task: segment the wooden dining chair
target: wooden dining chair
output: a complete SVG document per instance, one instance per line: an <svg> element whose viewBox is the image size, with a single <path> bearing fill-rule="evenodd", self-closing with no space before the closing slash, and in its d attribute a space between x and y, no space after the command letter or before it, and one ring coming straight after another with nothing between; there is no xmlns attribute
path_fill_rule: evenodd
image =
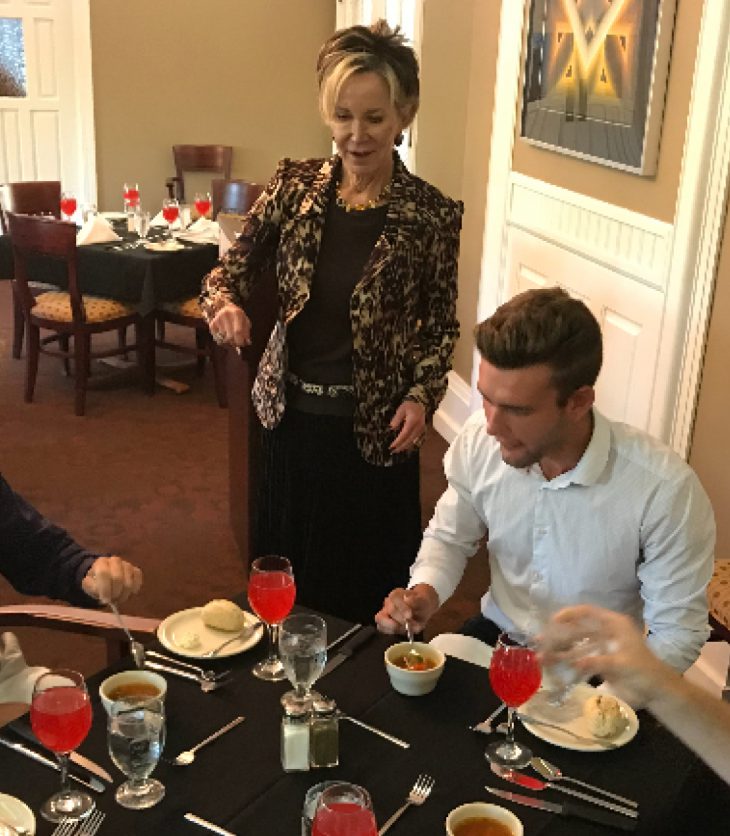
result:
<svg viewBox="0 0 730 836"><path fill-rule="evenodd" d="M264 186L240 179L217 179L212 179L212 203L214 220L220 212L246 214L264 189Z"/></svg>
<svg viewBox="0 0 730 836"><path fill-rule="evenodd" d="M219 145L173 145L173 155L176 174L174 179L176 195L180 201L185 201L185 190L184 173L204 171L220 175L226 180L230 179L232 163L233 146Z"/></svg>
<svg viewBox="0 0 730 836"><path fill-rule="evenodd" d="M61 181L28 181L7 183L0 185L0 228L5 235L9 233L6 218L6 211L18 214L43 215L60 218ZM24 318L22 308L16 294L13 292L13 335L11 347L13 359L21 358L24 335ZM29 287L31 294L35 296L45 292L59 290L56 285L30 280Z"/></svg>
<svg viewBox="0 0 730 836"><path fill-rule="evenodd" d="M74 360L75 382L75 413L83 416L91 360L124 354L128 350L137 350L145 388L152 394L154 390L154 362L153 339L149 332L152 318L142 318L134 307L111 299L80 294L77 277L76 226L72 223L43 217L6 213L14 260L13 288L20 301L28 336L25 401L32 402L40 353L61 357L67 367L70 360ZM68 291L49 291L34 298L29 287L31 261L39 256L57 260L64 266ZM136 345L91 351L92 334L125 328L129 325L136 325ZM41 329L51 331L51 335L40 338Z"/></svg>

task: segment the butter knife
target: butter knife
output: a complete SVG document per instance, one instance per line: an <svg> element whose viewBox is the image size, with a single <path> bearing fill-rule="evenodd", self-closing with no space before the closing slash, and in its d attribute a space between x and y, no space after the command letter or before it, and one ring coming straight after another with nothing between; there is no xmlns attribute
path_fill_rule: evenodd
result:
<svg viewBox="0 0 730 836"><path fill-rule="evenodd" d="M60 765L55 761L48 757L37 752L21 743L11 741L0 735L0 744L9 748L56 771L60 771ZM77 782L98 793L103 793L106 787L99 779L91 776L88 782L75 774L69 770L69 778Z"/></svg>
<svg viewBox="0 0 730 836"><path fill-rule="evenodd" d="M68 756L71 763L73 763L85 769L89 772L110 783L114 780L110 773L103 767L80 753L73 751ZM16 721L8 724L8 728L13 732L34 744L43 748L43 745L34 734L31 728L21 721Z"/></svg>

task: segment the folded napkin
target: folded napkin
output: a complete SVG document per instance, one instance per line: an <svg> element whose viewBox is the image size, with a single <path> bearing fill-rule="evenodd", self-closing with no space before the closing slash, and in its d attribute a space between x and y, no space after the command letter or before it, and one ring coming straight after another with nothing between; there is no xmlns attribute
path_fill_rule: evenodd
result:
<svg viewBox="0 0 730 836"><path fill-rule="evenodd" d="M77 246L121 240L120 236L117 235L107 220L99 215L92 215L87 220L77 234L76 242Z"/></svg>
<svg viewBox="0 0 730 836"><path fill-rule="evenodd" d="M194 243L203 243L218 244L220 235L219 225L214 221L204 218L199 218L185 231L179 233L176 237L183 240Z"/></svg>
<svg viewBox="0 0 730 836"><path fill-rule="evenodd" d="M185 206L181 206L179 215L175 222L171 226L171 230L180 230L189 224L191 216L189 207ZM168 224L160 210L151 221L151 227L162 227L167 228Z"/></svg>

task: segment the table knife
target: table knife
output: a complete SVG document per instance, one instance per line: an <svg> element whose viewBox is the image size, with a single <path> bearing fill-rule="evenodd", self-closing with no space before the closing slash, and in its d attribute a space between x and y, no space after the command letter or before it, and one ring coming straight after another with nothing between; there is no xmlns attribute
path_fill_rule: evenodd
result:
<svg viewBox="0 0 730 836"><path fill-rule="evenodd" d="M359 631L363 625L359 623L357 623L340 636L328 644L326 648L328 654L337 646Z"/></svg>
<svg viewBox="0 0 730 836"><path fill-rule="evenodd" d="M638 816L638 812L632 808L614 803L599 797L554 783L550 783L522 773L509 767L503 767L496 763L490 763L491 770L497 775L503 779L532 790L541 791L548 788L565 793L621 814L634 818Z"/></svg>
<svg viewBox="0 0 730 836"><path fill-rule="evenodd" d="M638 824L637 819L627 818L612 812L573 802L560 804L544 801L530 796L518 794L488 786L484 786L486 790L494 795L521 805L569 817L582 818L622 830L629 831L635 830Z"/></svg>
<svg viewBox="0 0 730 836"><path fill-rule="evenodd" d="M234 833L210 822L192 813L186 813L184 816L185 819L220 836L237 836Z"/></svg>
<svg viewBox="0 0 730 836"><path fill-rule="evenodd" d="M114 779L106 769L80 753L73 751L68 756L71 763L73 763L85 769L89 772L106 781L112 783ZM7 727L12 731L35 745L43 747L43 745L37 738L30 727L19 720L9 723Z"/></svg>
<svg viewBox="0 0 730 836"><path fill-rule="evenodd" d="M60 765L55 761L48 757L37 752L23 744L12 741L0 735L0 744L1 744L42 764L56 771L60 771ZM105 783L94 777L90 777L89 781L84 780L69 770L69 778L89 788L98 793L102 793L106 788Z"/></svg>
<svg viewBox="0 0 730 836"><path fill-rule="evenodd" d="M372 638L376 631L373 626L366 626L348 641L342 645L336 654L327 662L321 675L320 680L341 664L352 656L354 652Z"/></svg>

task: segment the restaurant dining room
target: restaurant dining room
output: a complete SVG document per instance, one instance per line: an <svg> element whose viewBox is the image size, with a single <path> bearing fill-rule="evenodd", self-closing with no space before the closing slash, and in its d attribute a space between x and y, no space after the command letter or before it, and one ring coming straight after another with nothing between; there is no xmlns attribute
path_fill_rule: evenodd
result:
<svg viewBox="0 0 730 836"><path fill-rule="evenodd" d="M0 0L0 835L131 836L161 834L392 836L589 836L621 830L648 836L725 836L730 818L730 446L728 438L730 318L730 3L720 0ZM501 329L534 315L541 300L596 327L599 372L567 389L558 362L585 369L583 342L558 356L530 345L495 347ZM556 346L568 325L556 314L537 338ZM545 369L549 407L538 401L537 373ZM605 442L601 468L588 454Z"/></svg>

